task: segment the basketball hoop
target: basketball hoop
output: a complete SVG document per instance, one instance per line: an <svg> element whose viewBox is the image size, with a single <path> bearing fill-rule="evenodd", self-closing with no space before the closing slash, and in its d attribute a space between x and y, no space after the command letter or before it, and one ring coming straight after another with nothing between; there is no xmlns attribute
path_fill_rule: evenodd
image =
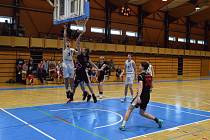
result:
<svg viewBox="0 0 210 140"><path fill-rule="evenodd" d="M86 25L88 21L88 18L80 20L77 20L75 21L76 25L84 28L83 32L86 32Z"/></svg>

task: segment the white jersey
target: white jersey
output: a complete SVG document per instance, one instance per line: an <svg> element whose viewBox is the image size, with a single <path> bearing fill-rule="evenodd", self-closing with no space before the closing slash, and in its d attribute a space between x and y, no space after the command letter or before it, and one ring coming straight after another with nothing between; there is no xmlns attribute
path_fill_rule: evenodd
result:
<svg viewBox="0 0 210 140"><path fill-rule="evenodd" d="M135 72L133 64L134 64L136 63L132 60L130 61L126 60L125 63L126 70L126 74L134 74Z"/></svg>
<svg viewBox="0 0 210 140"><path fill-rule="evenodd" d="M63 62L68 61L72 61L73 63L73 56L75 49L66 47L63 51Z"/></svg>

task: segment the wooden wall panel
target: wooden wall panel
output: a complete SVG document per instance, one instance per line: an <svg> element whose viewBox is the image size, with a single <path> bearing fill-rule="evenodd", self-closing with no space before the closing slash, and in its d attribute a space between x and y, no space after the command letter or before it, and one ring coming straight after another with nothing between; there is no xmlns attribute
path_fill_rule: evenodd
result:
<svg viewBox="0 0 210 140"><path fill-rule="evenodd" d="M183 77L200 77L201 73L201 61L198 57L197 59L195 58L184 58L183 69Z"/></svg>

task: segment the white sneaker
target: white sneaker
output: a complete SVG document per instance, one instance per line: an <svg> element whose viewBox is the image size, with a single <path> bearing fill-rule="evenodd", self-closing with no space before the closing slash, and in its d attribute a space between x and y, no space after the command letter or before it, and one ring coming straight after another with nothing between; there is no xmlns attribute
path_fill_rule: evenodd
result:
<svg viewBox="0 0 210 140"><path fill-rule="evenodd" d="M99 99L103 99L103 95L99 95Z"/></svg>
<svg viewBox="0 0 210 140"><path fill-rule="evenodd" d="M126 102L126 97L122 99L121 98L121 102Z"/></svg>

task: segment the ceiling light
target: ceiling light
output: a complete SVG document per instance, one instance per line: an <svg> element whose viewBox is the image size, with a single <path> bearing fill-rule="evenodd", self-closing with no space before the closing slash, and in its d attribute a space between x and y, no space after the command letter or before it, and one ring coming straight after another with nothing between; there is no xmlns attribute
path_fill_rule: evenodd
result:
<svg viewBox="0 0 210 140"><path fill-rule="evenodd" d="M196 11L200 10L200 8L201 7L197 6L195 8Z"/></svg>

